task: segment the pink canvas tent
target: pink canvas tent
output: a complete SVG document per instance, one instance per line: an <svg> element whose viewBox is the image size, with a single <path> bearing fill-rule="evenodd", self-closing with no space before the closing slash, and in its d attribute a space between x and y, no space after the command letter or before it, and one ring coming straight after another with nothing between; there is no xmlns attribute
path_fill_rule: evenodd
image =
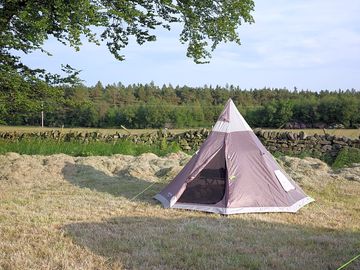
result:
<svg viewBox="0 0 360 270"><path fill-rule="evenodd" d="M161 202L165 208L178 208L226 214L262 212L295 212L305 205L314 200L307 196L301 189L286 173L277 163L273 157L265 148L237 109L230 98L207 139L202 145L199 150L191 159L180 172L155 198Z"/></svg>

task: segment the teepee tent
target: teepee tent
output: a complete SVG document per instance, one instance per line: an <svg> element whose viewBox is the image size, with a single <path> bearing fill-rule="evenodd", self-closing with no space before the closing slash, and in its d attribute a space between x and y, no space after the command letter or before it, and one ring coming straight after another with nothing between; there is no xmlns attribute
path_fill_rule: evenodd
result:
<svg viewBox="0 0 360 270"><path fill-rule="evenodd" d="M227 103L217 122L206 140L197 152L174 179L160 193L155 196L166 208L179 208L226 214L262 212L295 212L305 205L314 200L307 196L301 189L285 172L277 163L272 156L265 148L239 112L231 99Z"/></svg>

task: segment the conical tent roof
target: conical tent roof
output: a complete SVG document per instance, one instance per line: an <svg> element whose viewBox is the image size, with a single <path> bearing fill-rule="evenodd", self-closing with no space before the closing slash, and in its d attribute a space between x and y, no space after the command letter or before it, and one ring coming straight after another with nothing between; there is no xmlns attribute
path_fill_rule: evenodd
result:
<svg viewBox="0 0 360 270"><path fill-rule="evenodd" d="M314 200L307 196L295 182L288 176L262 144L240 113L231 99L226 104L225 108L208 137L197 152L174 179L155 197L166 207L187 209L226 214L261 212L295 212L305 205Z"/></svg>

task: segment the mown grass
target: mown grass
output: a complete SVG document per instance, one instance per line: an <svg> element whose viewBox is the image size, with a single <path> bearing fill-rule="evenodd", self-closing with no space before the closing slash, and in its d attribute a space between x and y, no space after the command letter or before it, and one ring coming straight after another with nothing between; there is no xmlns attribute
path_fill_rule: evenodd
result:
<svg viewBox="0 0 360 270"><path fill-rule="evenodd" d="M318 154L320 153L315 153L308 151L302 151L301 153L297 154L289 152L286 153L278 152L271 153L277 158L285 155L295 157L302 158L310 157L319 159L323 161L333 168L334 169L338 169L351 166L355 163L360 163L360 149L348 147L341 150L340 151L335 157L329 155L329 154L324 153Z"/></svg>
<svg viewBox="0 0 360 270"><path fill-rule="evenodd" d="M168 143L164 140L154 145L138 144L125 140L119 140L113 143L103 142L88 142L88 143L56 141L51 139L27 139L15 141L4 140L0 139L0 154L4 154L9 152L13 152L21 154L34 155L46 155L59 154L61 153L73 156L108 156L116 154L120 154L137 156L146 153L153 153L159 156L164 156L168 154L180 151L180 147L176 142ZM288 155L301 158L312 157L320 159L335 169L351 166L351 164L360 162L360 150L355 148L345 148L339 152L336 158L325 154L320 155L305 151L299 154L274 152L273 155L277 157ZM191 154L195 151L190 151L189 154Z"/></svg>
<svg viewBox="0 0 360 270"><path fill-rule="evenodd" d="M336 158L336 156L334 157L326 153L315 153L310 151L304 150L299 153L289 152L284 153L278 151L273 153L274 156L277 157L284 156L288 156L295 157L303 159L307 157L310 157L322 160L330 166L333 164ZM344 164L344 166L348 166L348 164Z"/></svg>
<svg viewBox="0 0 360 270"><path fill-rule="evenodd" d="M89 165L85 166L81 157L74 163L74 158L65 156L51 157L9 156L9 160L2 157L1 162L9 162L8 166L18 166L17 160L23 159L26 163L24 168L31 167L31 173L19 170L13 174L13 178L1 176L5 167L1 163L0 182L0 269L220 269L277 269L282 270L309 269L336 269L352 258L360 252L360 183L348 181L344 179L333 180L324 178L313 182L304 182L302 186L305 192L317 200L296 213L248 214L226 217L214 214L172 209L164 209L151 198L167 183L160 182L148 189L134 200L132 198L150 184L146 179L128 178L124 175L109 174ZM348 266L346 270L359 270L359 260Z"/></svg>
<svg viewBox="0 0 360 270"><path fill-rule="evenodd" d="M29 139L16 141L2 140L0 138L0 155L9 152L13 152L21 154L34 155L49 155L62 153L73 156L107 156L115 154L121 154L137 156L138 155L149 152L154 153L159 156L163 156L169 153L178 152L180 148L177 143L167 143L162 141L157 145L136 144L126 140L119 140L114 143L100 142L91 142L85 143L75 142L65 142L48 139Z"/></svg>

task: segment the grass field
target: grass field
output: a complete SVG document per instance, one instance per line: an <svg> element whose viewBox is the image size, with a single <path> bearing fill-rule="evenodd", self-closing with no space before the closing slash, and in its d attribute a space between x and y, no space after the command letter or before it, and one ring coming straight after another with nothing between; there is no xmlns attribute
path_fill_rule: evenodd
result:
<svg viewBox="0 0 360 270"><path fill-rule="evenodd" d="M326 164L310 159L306 161L307 175L312 177L311 181L305 177L305 167L297 167L297 163L306 162L292 157L285 164L293 167L289 172L293 178L299 181L305 192L317 200L296 213L246 214L227 217L206 213L164 209L151 198L171 179L162 178L138 197L133 198L151 184L146 177L133 177L122 169L130 159L117 156L76 158L63 155L48 156L21 156L16 154L0 155L0 269L281 269L336 269L355 256L360 253L360 182L349 181L339 176L327 173ZM135 159L140 172L144 170L145 158ZM360 269L360 259L348 266L346 270ZM170 161L162 159L163 165Z"/></svg>
<svg viewBox="0 0 360 270"><path fill-rule="evenodd" d="M117 132L121 134L128 134L128 130L131 134L139 134L156 132L160 129L129 129L125 130L125 129L119 127L118 129L112 128L56 128L48 127L40 128L42 127L22 126L1 126L0 124L0 133L1 131L20 132L37 132L46 131L59 130L63 132L72 132L76 131L81 132L91 132L95 131L100 132L106 134L114 134ZM171 129L171 132L178 133L179 133L190 130L191 129Z"/></svg>
<svg viewBox="0 0 360 270"><path fill-rule="evenodd" d="M146 153L153 153L159 156L164 156L170 153L176 153L182 148L176 143L167 143L161 142L152 145L138 144L125 140L120 140L111 143L98 141L92 141L87 143L71 142L65 142L48 139L31 139L16 141L11 141L0 139L0 154L5 154L11 152L28 155L41 155L66 154L72 156L109 156L119 154L137 156ZM325 155L321 158L335 169L351 166L354 163L360 163L360 149L352 148L345 148L339 152L336 158L330 159ZM312 155L310 153L304 152L296 156L302 158ZM278 157L285 155L275 151L274 155ZM188 154L193 154L195 150L187 151Z"/></svg>
<svg viewBox="0 0 360 270"><path fill-rule="evenodd" d="M31 132L35 132L56 130L60 130L64 132L78 131L85 132L99 131L105 134L114 134L115 132L124 133L128 133L127 131L121 128L117 129L110 129L88 128L68 128L60 129L62 128L57 128L43 127L45 128L38 127L16 126L0 126L0 132L2 131ZM326 133L333 135L340 136L344 136L352 138L359 138L360 134L360 129L326 129ZM271 129L269 130L282 131L288 131L297 132L304 131L308 135L318 134L320 135L324 134L323 129L302 129L304 130L298 129L294 130L286 129ZM131 134L140 134L144 133L157 132L159 129L129 129ZM190 130L188 129L171 129L170 131L174 133L179 133Z"/></svg>
<svg viewBox="0 0 360 270"><path fill-rule="evenodd" d="M156 145L136 144L132 142L124 140L120 140L110 143L107 142L93 141L87 143L71 142L58 142L55 140L47 139L35 139L15 141L8 141L0 138L0 154L4 154L9 152L13 152L21 154L34 155L46 155L59 154L61 153L73 156L110 156L116 154L123 154L136 156L145 153L154 153L160 156L163 156L169 153L178 152L181 148L175 143L169 143Z"/></svg>

